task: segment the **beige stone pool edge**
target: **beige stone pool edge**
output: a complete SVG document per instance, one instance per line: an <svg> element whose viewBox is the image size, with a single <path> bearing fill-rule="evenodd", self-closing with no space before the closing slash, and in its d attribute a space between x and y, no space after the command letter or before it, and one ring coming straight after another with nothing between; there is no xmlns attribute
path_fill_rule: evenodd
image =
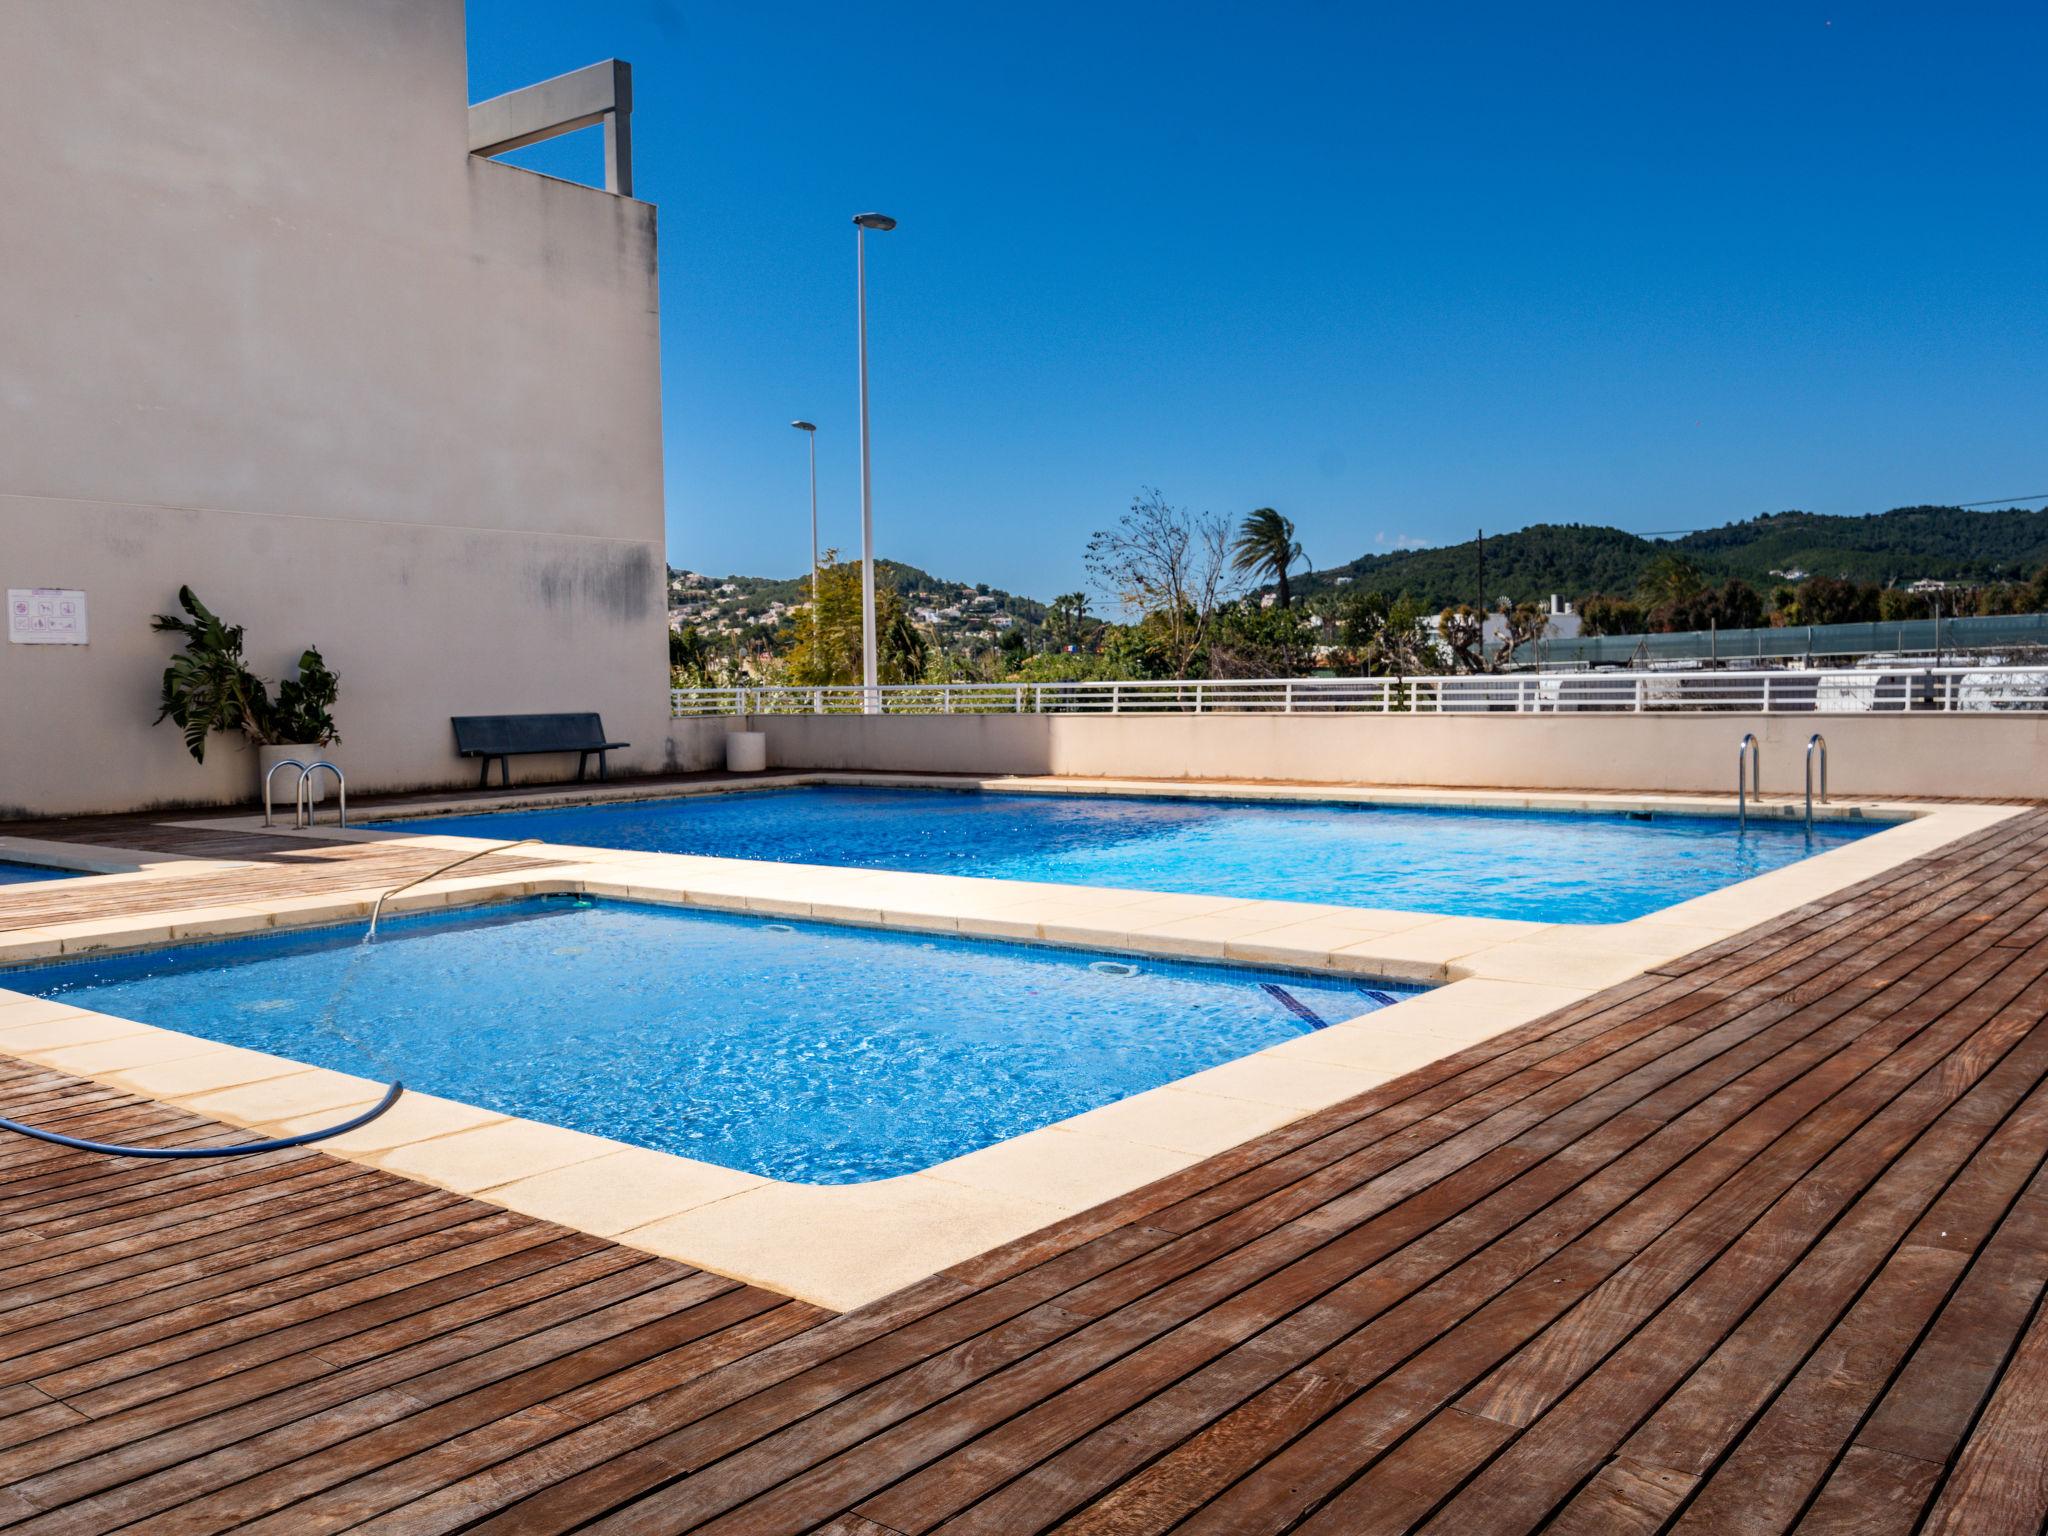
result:
<svg viewBox="0 0 2048 1536"><path fill-rule="evenodd" d="M2012 806L1839 802L1834 813L1907 818L1861 841L1625 924L1578 926L540 845L563 865L529 876L455 876L409 891L386 908L393 913L560 891L733 911L1436 982L1436 990L916 1173L854 1186L791 1185L411 1091L383 1118L320 1146L328 1151L838 1309L850 1307L1151 1181L1663 963L2018 814ZM379 1097L381 1085L291 1060L0 990L0 1051L270 1135L297 1133L347 1118ZM0 963L366 918L376 889L17 931L0 944ZM1459 803L1726 810L1697 796L1461 796ZM416 835L410 841L460 852L488 845L477 839Z"/></svg>

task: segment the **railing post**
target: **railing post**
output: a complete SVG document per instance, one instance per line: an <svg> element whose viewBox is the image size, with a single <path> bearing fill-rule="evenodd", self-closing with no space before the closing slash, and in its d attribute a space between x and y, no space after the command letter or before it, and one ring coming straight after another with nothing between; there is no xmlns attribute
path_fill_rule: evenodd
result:
<svg viewBox="0 0 2048 1536"><path fill-rule="evenodd" d="M1637 672L1632 678L1633 712L1640 713L1644 712L1646 705L1646 675Z"/></svg>
<svg viewBox="0 0 2048 1536"><path fill-rule="evenodd" d="M1121 682L1111 684L1112 714L1121 714Z"/></svg>
<svg viewBox="0 0 2048 1536"><path fill-rule="evenodd" d="M941 686L942 713L949 714L954 713L952 684L948 683Z"/></svg>
<svg viewBox="0 0 2048 1536"><path fill-rule="evenodd" d="M1283 712L1288 713L1294 712L1294 683L1291 679L1286 682L1284 689L1284 699Z"/></svg>
<svg viewBox="0 0 2048 1536"><path fill-rule="evenodd" d="M1762 712L1767 714L1771 712L1771 675L1767 671L1762 678Z"/></svg>
<svg viewBox="0 0 2048 1536"><path fill-rule="evenodd" d="M823 687L814 687L812 691L813 696L812 703L812 713L821 715L825 712L824 707Z"/></svg>

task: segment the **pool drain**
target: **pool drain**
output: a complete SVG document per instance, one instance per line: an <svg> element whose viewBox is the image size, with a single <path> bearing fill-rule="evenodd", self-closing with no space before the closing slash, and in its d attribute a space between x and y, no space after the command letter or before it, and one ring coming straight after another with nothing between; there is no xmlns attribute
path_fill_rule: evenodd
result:
<svg viewBox="0 0 2048 1536"><path fill-rule="evenodd" d="M768 923L763 925L765 931L775 933L788 934L796 931L793 925L785 923Z"/></svg>
<svg viewBox="0 0 2048 1536"><path fill-rule="evenodd" d="M1120 962L1104 960L1090 963L1089 970L1102 975L1123 978L1133 977L1140 973L1136 965Z"/></svg>

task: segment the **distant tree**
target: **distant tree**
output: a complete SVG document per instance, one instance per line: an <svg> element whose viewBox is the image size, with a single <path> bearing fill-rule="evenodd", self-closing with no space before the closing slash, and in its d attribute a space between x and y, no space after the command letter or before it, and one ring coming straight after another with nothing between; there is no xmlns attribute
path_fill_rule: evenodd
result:
<svg viewBox="0 0 2048 1536"><path fill-rule="evenodd" d="M1504 670L1512 664L1520 652L1535 645L1549 628L1550 615L1545 605L1533 601L1503 606L1504 632L1503 637L1491 659L1493 670Z"/></svg>
<svg viewBox="0 0 2048 1536"><path fill-rule="evenodd" d="M669 662L675 686L705 686L710 653L702 635L693 625L669 631Z"/></svg>
<svg viewBox="0 0 2048 1536"><path fill-rule="evenodd" d="M929 648L925 635L900 601L892 605L885 625L878 623L879 680L886 682L921 681L926 674Z"/></svg>
<svg viewBox="0 0 2048 1536"><path fill-rule="evenodd" d="M782 671L790 684L800 686L855 686L862 681L862 572L858 562L839 562L836 550L827 550L820 559L813 622L798 622ZM901 596L893 587L877 581L876 620L879 682L889 684L921 680L930 657L927 638L910 620Z"/></svg>
<svg viewBox="0 0 2048 1536"><path fill-rule="evenodd" d="M1272 508L1260 508L1248 515L1240 525L1232 550L1232 567L1239 574L1256 578L1263 574L1275 583L1277 605L1284 609L1291 605L1289 570L1296 563L1307 563L1303 548L1295 538L1295 524Z"/></svg>
<svg viewBox="0 0 2048 1536"><path fill-rule="evenodd" d="M1657 557L1645 568L1638 586L1638 595L1647 610L1687 600L1701 591L1705 585L1705 579L1698 566L1683 556L1668 554Z"/></svg>
<svg viewBox="0 0 2048 1536"><path fill-rule="evenodd" d="M2031 613L2048 612L2048 565L2044 565L2034 575L2025 588L2021 600L2023 605L2018 611Z"/></svg>
<svg viewBox="0 0 2048 1536"><path fill-rule="evenodd" d="M1580 633L1590 636L1609 636L1639 634L1645 629L1645 613L1641 604L1633 599L1602 594L1593 594L1579 600L1576 610L1580 620Z"/></svg>
<svg viewBox="0 0 2048 1536"><path fill-rule="evenodd" d="M1112 656L1082 653L1053 652L1027 657L1010 675L1008 680L1029 683L1048 683L1082 681L1110 681L1127 680L1133 676Z"/></svg>
<svg viewBox="0 0 2048 1536"><path fill-rule="evenodd" d="M1136 496L1129 510L1113 528L1096 531L1087 545L1086 564L1095 581L1128 612L1139 614L1155 631L1171 677L1185 678L1206 643L1219 606L1235 595L1229 583L1228 525L1209 513L1197 516L1169 505L1155 488Z"/></svg>
<svg viewBox="0 0 2048 1536"><path fill-rule="evenodd" d="M1314 632L1302 612L1278 604L1268 609L1246 598L1221 609L1206 648L1206 673L1211 678L1295 677L1307 674L1314 668Z"/></svg>
<svg viewBox="0 0 2048 1536"><path fill-rule="evenodd" d="M1043 628L1048 645L1057 650L1083 646L1094 626L1087 615L1088 597L1084 591L1058 595L1048 604Z"/></svg>
<svg viewBox="0 0 2048 1536"><path fill-rule="evenodd" d="M1350 653L1352 663L1363 676L1403 676L1428 674L1441 670L1440 652L1428 631L1421 606L1405 595L1391 600L1378 591L1351 594L1337 610L1338 642Z"/></svg>
<svg viewBox="0 0 2048 1536"><path fill-rule="evenodd" d="M1923 619L1930 616L1931 607L1925 595L1896 587L1887 587L1878 593L1878 618L1886 623Z"/></svg>
<svg viewBox="0 0 2048 1536"><path fill-rule="evenodd" d="M1824 576L1815 576L1802 583L1797 590L1789 622L1800 626L1877 621L1879 617L1879 589L1875 586Z"/></svg>
<svg viewBox="0 0 2048 1536"><path fill-rule="evenodd" d="M1466 603L1443 609L1438 618L1438 635L1451 654L1453 670L1462 673L1475 673L1486 669L1483 644L1485 614Z"/></svg>
<svg viewBox="0 0 2048 1536"><path fill-rule="evenodd" d="M1764 616L1763 598L1752 587L1739 579L1732 578L1718 588L1703 588L1689 597L1662 605L1648 616L1648 627L1655 632L1664 633L1751 628L1762 624Z"/></svg>

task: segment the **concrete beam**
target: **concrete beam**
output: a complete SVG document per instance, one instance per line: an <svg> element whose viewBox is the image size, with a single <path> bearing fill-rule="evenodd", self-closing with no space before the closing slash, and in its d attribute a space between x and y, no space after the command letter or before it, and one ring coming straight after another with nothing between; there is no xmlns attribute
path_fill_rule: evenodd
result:
<svg viewBox="0 0 2048 1536"><path fill-rule="evenodd" d="M605 149L605 189L621 196L632 196L630 131L631 66L614 58L474 104L468 109L470 152L489 158L590 126L603 125Z"/></svg>

